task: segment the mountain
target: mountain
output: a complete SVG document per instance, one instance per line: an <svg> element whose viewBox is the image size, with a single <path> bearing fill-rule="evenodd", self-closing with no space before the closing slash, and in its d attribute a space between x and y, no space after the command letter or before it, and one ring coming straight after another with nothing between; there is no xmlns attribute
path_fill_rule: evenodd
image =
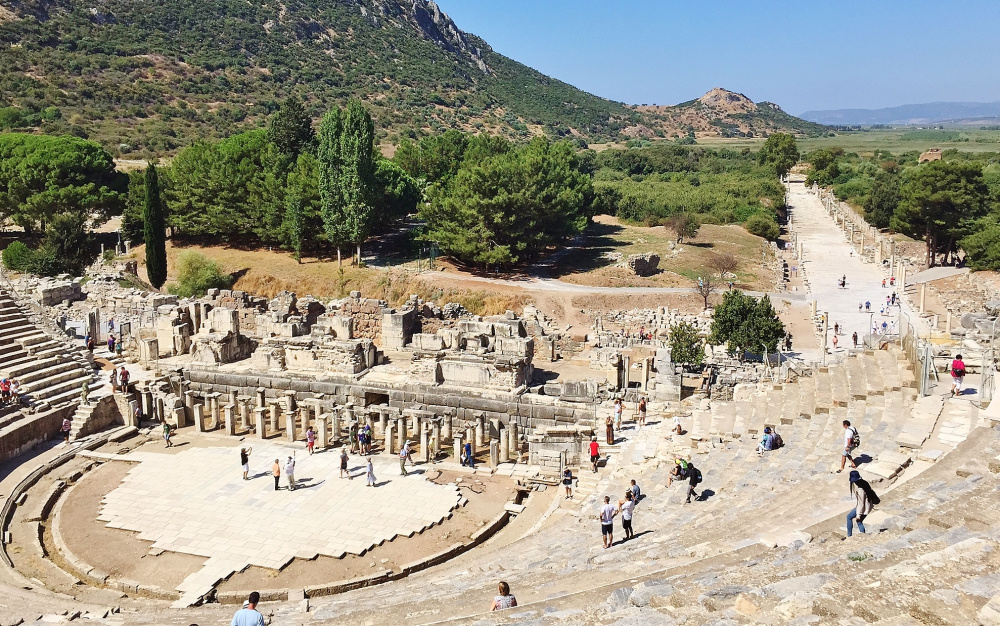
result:
<svg viewBox="0 0 1000 626"><path fill-rule="evenodd" d="M921 124L950 122L954 123L982 121L1000 117L1000 102L986 103L962 102L935 102L923 104L914 104L878 109L850 109L807 111L799 117L822 124L833 125L909 124Z"/></svg>
<svg viewBox="0 0 1000 626"><path fill-rule="evenodd" d="M717 136L730 137L766 135L775 132L788 132L798 134L817 134L828 130L824 126L795 117L785 112L776 104L769 102L755 103L745 95L715 87L700 98L672 106L638 106L634 109L647 117L646 124L628 127L622 132L636 136L646 136L658 130L668 136L682 136L693 132L695 136Z"/></svg>
<svg viewBox="0 0 1000 626"><path fill-rule="evenodd" d="M58 107L42 118L43 128L88 135L124 153L168 152L199 137L230 134L236 126L257 125L290 93L303 97L314 116L354 96L364 99L376 118L383 136L410 135L450 128L499 132L514 136L537 133L611 140L641 116L623 105L591 95L494 52L484 40L460 30L431 0L0 0L0 107L13 105L29 112Z"/></svg>
<svg viewBox="0 0 1000 626"><path fill-rule="evenodd" d="M816 127L783 113L776 105L750 103L738 111L730 104L700 100L661 110L625 106L585 92L494 52L485 41L462 30L431 0L0 0L0 128L37 127L44 133L71 133L97 140L121 158L170 154L200 138L220 137L264 124L285 97L297 95L316 118L331 106L358 97L372 110L382 143L455 128L501 134L516 138L540 134L599 142L649 134L757 133L783 129L809 133Z"/></svg>

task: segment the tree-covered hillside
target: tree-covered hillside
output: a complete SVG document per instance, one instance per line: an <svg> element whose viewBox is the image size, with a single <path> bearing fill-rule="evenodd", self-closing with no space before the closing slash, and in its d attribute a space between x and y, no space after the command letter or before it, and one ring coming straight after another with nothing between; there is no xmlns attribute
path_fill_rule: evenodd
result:
<svg viewBox="0 0 1000 626"><path fill-rule="evenodd" d="M70 133L92 138L122 157L170 153L198 138L228 136L238 129L260 125L288 95L298 95L313 116L353 97L364 101L380 124L378 132L382 138L416 137L452 128L526 137L541 132L554 136L576 135L595 140L615 138L639 117L639 113L548 77L492 51L483 40L463 32L432 2L421 0L176 0L165 2L143 0L0 0L0 128L40 127L44 133Z"/></svg>

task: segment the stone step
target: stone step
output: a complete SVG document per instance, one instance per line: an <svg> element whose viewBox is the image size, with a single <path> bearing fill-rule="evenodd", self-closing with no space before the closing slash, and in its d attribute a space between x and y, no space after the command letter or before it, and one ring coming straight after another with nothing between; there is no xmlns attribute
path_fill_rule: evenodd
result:
<svg viewBox="0 0 1000 626"><path fill-rule="evenodd" d="M46 359L40 362L38 368L27 372L18 373L15 376L21 383L23 389L29 392L46 385L46 381L61 382L60 375L67 372L78 373L80 369L78 364L71 360Z"/></svg>
<svg viewBox="0 0 1000 626"><path fill-rule="evenodd" d="M41 400L47 400L61 394L67 394L75 389L78 396L84 382L92 383L92 376L89 374L81 374L79 370L59 374L51 380L46 379L45 384L39 385L33 390L25 393L32 401L37 402Z"/></svg>

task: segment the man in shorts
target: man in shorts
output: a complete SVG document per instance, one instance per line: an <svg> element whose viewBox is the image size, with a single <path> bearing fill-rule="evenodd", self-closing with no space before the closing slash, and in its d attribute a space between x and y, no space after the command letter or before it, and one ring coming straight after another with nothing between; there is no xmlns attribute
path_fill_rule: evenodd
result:
<svg viewBox="0 0 1000 626"><path fill-rule="evenodd" d="M609 548L613 543L613 520L618 511L616 507L610 503L610 496L604 496L604 504L601 509L599 517L601 524L603 543L605 549Z"/></svg>
<svg viewBox="0 0 1000 626"><path fill-rule="evenodd" d="M841 466L837 471L838 474L843 471L846 462L850 461L852 469L857 467L852 457L852 453L856 446L854 441L857 430L852 426L850 421L844 419L843 423L844 433L844 449L842 453Z"/></svg>
<svg viewBox="0 0 1000 626"><path fill-rule="evenodd" d="M597 468L598 461L600 457L599 450L599 445L597 441L597 437L593 435L590 445L590 458L592 465L592 470L595 474L598 471Z"/></svg>

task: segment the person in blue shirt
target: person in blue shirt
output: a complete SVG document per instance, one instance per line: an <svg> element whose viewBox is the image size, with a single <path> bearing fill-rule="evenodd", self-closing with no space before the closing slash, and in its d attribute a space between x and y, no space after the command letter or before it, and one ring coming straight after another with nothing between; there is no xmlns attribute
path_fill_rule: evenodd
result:
<svg viewBox="0 0 1000 626"><path fill-rule="evenodd" d="M759 456L763 456L764 452L773 450L774 438L770 427L766 427L763 435L757 448L757 452Z"/></svg>
<svg viewBox="0 0 1000 626"><path fill-rule="evenodd" d="M255 608L260 600L260 594L254 590L249 596L247 604L235 613L232 619L230 626L265 626L265 622L262 615Z"/></svg>

